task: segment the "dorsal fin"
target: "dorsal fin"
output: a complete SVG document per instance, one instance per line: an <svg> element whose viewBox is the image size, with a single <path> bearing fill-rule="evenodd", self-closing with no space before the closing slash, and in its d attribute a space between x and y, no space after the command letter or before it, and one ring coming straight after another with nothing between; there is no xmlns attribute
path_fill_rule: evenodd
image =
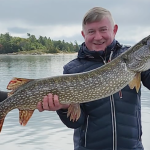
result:
<svg viewBox="0 0 150 150"><path fill-rule="evenodd" d="M137 94L139 90L141 85L141 73L136 73L135 77L134 78L129 84L130 89L133 89L135 87Z"/></svg>
<svg viewBox="0 0 150 150"><path fill-rule="evenodd" d="M14 92L15 90L16 92L16 89L20 87L22 85L29 82L30 81L34 80L33 79L19 78L15 77L8 83L7 88L9 90L13 90L7 94L9 95L7 96L11 96Z"/></svg>

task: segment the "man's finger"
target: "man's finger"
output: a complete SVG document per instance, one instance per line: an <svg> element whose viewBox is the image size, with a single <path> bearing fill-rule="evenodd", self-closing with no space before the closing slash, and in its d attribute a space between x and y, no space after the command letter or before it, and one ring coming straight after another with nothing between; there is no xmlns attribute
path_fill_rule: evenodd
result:
<svg viewBox="0 0 150 150"><path fill-rule="evenodd" d="M44 96L43 103L43 109L45 110L49 110L50 109L48 100L48 96Z"/></svg>
<svg viewBox="0 0 150 150"><path fill-rule="evenodd" d="M58 108L59 108L61 104L59 103L58 96L56 95L54 95L54 106Z"/></svg>
<svg viewBox="0 0 150 150"><path fill-rule="evenodd" d="M40 112L44 111L42 104L42 102L38 102L37 107L37 108L39 111Z"/></svg>

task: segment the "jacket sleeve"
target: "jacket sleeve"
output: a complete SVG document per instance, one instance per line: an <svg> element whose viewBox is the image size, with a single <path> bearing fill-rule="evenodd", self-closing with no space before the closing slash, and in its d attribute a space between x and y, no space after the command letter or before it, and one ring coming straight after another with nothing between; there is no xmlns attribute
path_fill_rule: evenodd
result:
<svg viewBox="0 0 150 150"><path fill-rule="evenodd" d="M79 127L84 123L86 119L86 115L84 109L84 104L80 104L81 113L80 118L76 121L72 122L74 121L70 121L70 117L67 117L67 111L68 109L65 110L61 109L57 111L57 113L59 116L61 120L68 128L72 128L75 129ZM63 74L69 74L69 70L68 72L67 69L66 70L64 66L64 70Z"/></svg>
<svg viewBox="0 0 150 150"><path fill-rule="evenodd" d="M0 102L1 102L7 98L7 92L0 91Z"/></svg>
<svg viewBox="0 0 150 150"><path fill-rule="evenodd" d="M148 88L150 91L150 69L146 71L141 73L141 80L144 86Z"/></svg>

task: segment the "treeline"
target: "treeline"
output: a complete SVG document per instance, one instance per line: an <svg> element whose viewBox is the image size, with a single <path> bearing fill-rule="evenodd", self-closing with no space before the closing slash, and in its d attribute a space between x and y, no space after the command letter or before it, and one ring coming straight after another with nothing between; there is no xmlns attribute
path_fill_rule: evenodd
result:
<svg viewBox="0 0 150 150"><path fill-rule="evenodd" d="M51 40L49 36L49 38L41 36L40 35L38 39L34 36L36 35L30 35L30 33L27 33L28 38L13 37L8 33L4 34L1 34L0 37L0 54L15 53L23 51L27 51L36 50L43 53L51 53L68 52L77 52L79 49L79 44L75 41L74 45L71 41L70 43L64 41L57 40L59 41Z"/></svg>

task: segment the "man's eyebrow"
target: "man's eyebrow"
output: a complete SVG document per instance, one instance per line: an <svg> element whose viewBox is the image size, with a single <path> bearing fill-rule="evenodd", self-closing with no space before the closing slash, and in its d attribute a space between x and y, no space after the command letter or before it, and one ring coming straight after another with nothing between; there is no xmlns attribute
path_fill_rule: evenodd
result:
<svg viewBox="0 0 150 150"><path fill-rule="evenodd" d="M109 28L106 26L101 26L103 27L99 27L102 28Z"/></svg>
<svg viewBox="0 0 150 150"><path fill-rule="evenodd" d="M101 26L103 27L99 27L99 29L108 28L107 26ZM92 30L96 30L92 28L91 28L89 29L88 30L88 31Z"/></svg>

